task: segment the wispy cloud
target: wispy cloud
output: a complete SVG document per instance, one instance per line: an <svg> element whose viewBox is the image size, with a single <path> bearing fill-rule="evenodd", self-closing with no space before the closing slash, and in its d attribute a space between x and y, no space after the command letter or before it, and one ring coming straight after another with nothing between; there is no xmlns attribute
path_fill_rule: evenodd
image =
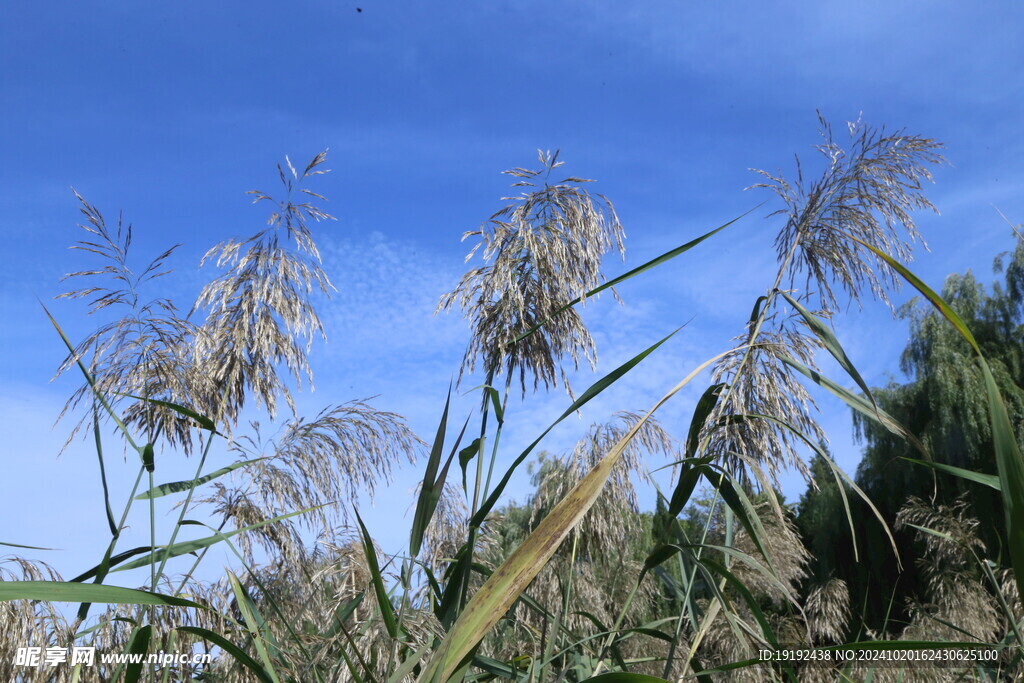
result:
<svg viewBox="0 0 1024 683"><path fill-rule="evenodd" d="M324 266L337 290L330 299L321 304L322 317L330 339L327 349L330 357L350 362L375 362L389 366L435 359L450 360L464 340L466 327L456 316L433 315L439 296L457 280L461 263L445 263L437 254L422 250L412 243L387 237L383 232L374 231L362 236L342 237L331 236L322 240Z"/></svg>

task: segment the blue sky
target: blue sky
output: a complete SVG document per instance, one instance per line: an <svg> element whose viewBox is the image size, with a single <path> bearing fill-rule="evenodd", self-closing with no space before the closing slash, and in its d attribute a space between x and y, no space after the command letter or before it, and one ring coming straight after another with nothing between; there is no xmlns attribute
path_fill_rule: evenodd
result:
<svg viewBox="0 0 1024 683"><path fill-rule="evenodd" d="M459 279L467 246L458 239L498 209L509 184L501 169L534 164L537 149L561 149L567 173L589 177L614 201L628 236L627 265L610 261L605 272L614 276L753 207L768 196L743 189L756 180L749 167L793 173L793 153L812 161L817 109L837 125L854 118L943 140L950 164L939 169L929 195L942 214L918 216L932 252L919 251L914 269L936 288L947 274L972 268L988 281L992 257L1013 244L995 206L1016 222L1024 221L1022 5L1013 2L625 3L588 2L392 3L376 0L224 3L30 2L11 0L0 5L0 149L0 207L5 267L0 273L0 436L5 477L0 478L4 541L63 548L44 557L68 576L96 562L105 539L95 456L84 442L55 457L69 426L50 427L74 383L67 378L48 383L63 351L37 303L63 290L59 277L88 263L65 248L81 236L72 186L113 220L120 210L135 227L137 264L181 242L165 291L187 308L207 273L196 271L199 256L213 243L259 230L266 216L263 206L249 206L246 189L277 190L275 164L288 154L299 164L328 147L331 173L316 182L338 220L318 229L327 269L340 291L320 308L331 340L313 349L318 388L299 402L309 414L330 403L377 395L376 406L405 414L420 435L430 435L468 337L458 316L432 316L439 295ZM692 317L692 323L624 382L619 393L553 433L548 448L565 448L590 424L619 409L642 410L738 331L776 269L770 243L779 222L762 219L767 207L692 254L621 288L624 308L605 298L586 307L604 373ZM869 383L895 379L907 328L871 303L836 319L837 332ZM386 546L398 548L407 529L400 516L420 470L406 467L367 518ZM506 458L540 432L567 404L555 391L514 408ZM852 470L858 459L845 409L821 397L822 417L840 462ZM61 301L51 309L77 339L95 326L78 303ZM687 393L663 412L665 426L682 437L694 397ZM183 477L191 465L170 454L157 465L160 481ZM131 462L112 473L117 488L134 469ZM802 486L790 478L785 492L795 500ZM581 372L575 385L585 387L595 376ZM512 495L527 492L520 477Z"/></svg>

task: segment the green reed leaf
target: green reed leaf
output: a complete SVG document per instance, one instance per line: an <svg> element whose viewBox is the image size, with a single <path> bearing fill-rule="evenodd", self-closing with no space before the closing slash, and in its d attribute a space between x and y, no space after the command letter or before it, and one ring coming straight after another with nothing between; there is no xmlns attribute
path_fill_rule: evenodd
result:
<svg viewBox="0 0 1024 683"><path fill-rule="evenodd" d="M810 329L818 338L825 348L856 383L868 398L875 407L875 401L867 385L848 356L837 338L828 324L823 320L809 311L795 299L785 292L778 291L804 319Z"/></svg>
<svg viewBox="0 0 1024 683"><path fill-rule="evenodd" d="M244 466L261 461L268 458L263 457L249 460L237 462L222 468L196 479L171 482L159 485L135 497L135 500L146 500L152 498L157 498L183 491L191 490Z"/></svg>
<svg viewBox="0 0 1024 683"><path fill-rule="evenodd" d="M273 518L229 532L219 532L214 535L199 539L189 541L179 542L172 545L159 548L155 551L139 559L118 567L112 571L124 571L141 567L170 558L195 552L242 533L262 527L321 508L328 504L324 504L277 516Z"/></svg>
<svg viewBox="0 0 1024 683"><path fill-rule="evenodd" d="M928 467L960 478L987 486L997 491L1002 491L1000 479L998 475L990 475L965 469L942 463L925 461L909 458L902 458L905 460L912 463Z"/></svg>
<svg viewBox="0 0 1024 683"><path fill-rule="evenodd" d="M470 522L471 526L479 528L498 501L514 472L526 459L531 452L554 427L613 384L678 332L678 329L671 333L615 369L589 387L533 442L515 459L502 478L474 516Z"/></svg>
<svg viewBox="0 0 1024 683"><path fill-rule="evenodd" d="M399 629L393 607L383 582L383 577L378 562L372 538L366 528L358 512L354 511L360 529L363 547L375 594L381 615L387 631L391 638L397 638Z"/></svg>
<svg viewBox="0 0 1024 683"><path fill-rule="evenodd" d="M139 590L113 586L56 581L1 581L0 586L0 601L23 600L21 599L57 602L74 602L115 604L160 605L208 609L208 607L186 599Z"/></svg>
<svg viewBox="0 0 1024 683"><path fill-rule="evenodd" d="M273 683L274 679L270 676L263 666L230 640L215 632L201 627L189 626L179 626L174 629L200 637L223 650L264 683Z"/></svg>

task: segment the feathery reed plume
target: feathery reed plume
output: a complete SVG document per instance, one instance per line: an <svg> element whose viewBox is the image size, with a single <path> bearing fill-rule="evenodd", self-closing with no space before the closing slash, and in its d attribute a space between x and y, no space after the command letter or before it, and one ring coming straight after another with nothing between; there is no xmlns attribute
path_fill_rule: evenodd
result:
<svg viewBox="0 0 1024 683"><path fill-rule="evenodd" d="M306 557L302 565L287 568L287 573L273 566L264 567L259 571L260 583L255 596L261 604L273 605L274 613L281 618L270 622L277 641L280 645L281 672L291 680L324 680L341 681L360 680L344 664L346 657L369 663L362 675L382 680L394 674L389 657L395 642L388 634L379 607L371 597L373 573L369 566L360 540L345 528L332 541L321 543L315 552ZM415 649L438 637L442 631L428 608L418 604L406 604L403 613L403 640ZM301 632L290 632L285 622L304 626Z"/></svg>
<svg viewBox="0 0 1024 683"><path fill-rule="evenodd" d="M819 115L823 143L816 148L827 158L827 167L817 182L805 184L798 157L796 182L758 170L768 181L752 186L770 188L786 205L777 212L788 218L775 241L779 262L777 275L762 304L760 299L743 336L748 347L724 358L715 367L715 381L727 385L709 423L726 431L713 450L741 480L750 480L745 464L766 490L774 481L781 466L795 466L806 479L810 472L794 449L794 434L774 421L728 417L756 413L787 422L816 443L824 436L811 415L813 402L781 358L787 356L813 368L813 348L819 344L800 327L790 326L775 310L782 281L793 282L803 273L807 290L816 289L820 300L819 318L827 318L839 303L834 286L858 303L864 291L889 304L885 287L899 285L896 275L886 263L850 238L856 238L901 260L910 258L910 242L920 237L910 212L915 209L935 209L921 192L921 182L932 178L927 165L941 162L940 144L930 139L875 129L857 122L848 123L850 139L848 150L835 142L830 125Z"/></svg>
<svg viewBox="0 0 1024 683"><path fill-rule="evenodd" d="M551 185L549 175L564 163L557 160L558 154L538 152L539 170L516 168L503 172L519 179L511 186L528 188L518 196L502 198L509 202L477 230L464 233L463 239L473 236L480 238L466 257L467 263L482 246L485 264L467 271L455 289L442 296L437 311L448 310L458 304L471 323L472 334L459 375L475 369L478 361L490 377L506 372L506 385L510 385L517 370L522 393L526 392L528 375L533 377L533 388L557 386L560 377L568 391L565 372L558 363L567 353L577 368L581 355L594 364L596 357L595 344L574 307L557 313L564 304L601 284L603 277L600 269L602 257L614 247L624 256L623 230L610 201L601 194L592 195L580 186L592 180L570 177ZM515 337L541 323L545 326L514 345Z"/></svg>
<svg viewBox="0 0 1024 683"><path fill-rule="evenodd" d="M242 529L300 509L309 511L295 519L283 519L258 527L238 536L236 542L250 565L255 564L254 541L281 570L296 571L311 564L310 553L303 541L302 527L309 529L320 538L331 538L348 519L348 506L341 502L356 499L362 491L371 497L379 480L390 480L392 465L404 459L413 463L422 443L398 415L376 409L362 401L352 401L323 411L311 421L297 418L285 425L279 438L262 441L259 423L252 423L252 432L234 441L231 447L237 462L253 461L231 473L231 483L212 482L212 492L194 501L194 505L211 505L213 514L221 518L221 528Z"/></svg>
<svg viewBox="0 0 1024 683"><path fill-rule="evenodd" d="M133 229L119 215L116 231L109 229L100 211L75 191L87 223L80 225L89 235L70 248L97 255L105 262L102 266L65 275L62 280L86 280L85 286L60 294L56 298L89 299L88 312L91 316L114 308L126 311L120 317L102 324L67 356L57 371L58 376L82 361L95 381L96 388L111 406L116 406L128 396L158 398L175 402L188 402L204 379L195 372L188 354L188 346L195 332L195 326L179 317L173 303L168 298L142 299L144 286L170 272L165 263L178 246L172 247L155 258L138 274L130 267L129 258ZM126 424L140 426L151 440L161 433L169 443L190 451L193 428L174 411L146 402L132 401L122 416ZM95 409L95 393L88 383L84 381L65 404L61 417L83 404ZM83 424L97 418L98 410L87 410L68 438L67 445Z"/></svg>
<svg viewBox="0 0 1024 683"><path fill-rule="evenodd" d="M760 519L764 534L759 536L760 545L770 559L772 570L768 568L755 542L743 528L737 531L732 547L743 554L732 559L729 570L736 579L763 608L769 604L773 609L764 611L779 642L797 643L806 641L806 629L801 626L805 615L798 613L797 594L800 581L805 578L811 557L802 542L790 513L785 510L782 517L772 511L778 505L763 499L754 504L754 512ZM764 637L748 604L731 587L723 586L727 595L732 595L731 605L718 612L698 650L705 666L726 664L749 658L754 654L750 648L765 645ZM766 670L757 666L721 673L722 681L765 681ZM716 529L712 543L721 542L722 529ZM699 602L706 609L710 602L702 598ZM764 496L775 496L774 492L767 492Z"/></svg>
<svg viewBox="0 0 1024 683"><path fill-rule="evenodd" d="M756 169L767 181L753 186L770 188L787 205L778 211L788 219L775 241L778 257L791 281L800 273L806 274L806 289L816 288L820 294L822 307L833 309L839 303L833 285L858 303L864 290L888 305L887 288L899 286L900 281L888 265L847 237L853 236L902 261L911 258L911 243L921 238L911 214L914 209L936 209L922 192L922 181L933 179L928 165L943 162L938 150L943 146L931 139L873 128L858 121L848 123L849 145L847 149L835 141L830 124L819 114L820 131L823 141L816 149L827 159L827 169L817 181L806 186L798 157L796 182Z"/></svg>
<svg viewBox="0 0 1024 683"><path fill-rule="evenodd" d="M584 555L604 553L608 548L621 547L638 533L639 507L634 478L650 483L647 458L653 456L667 457L676 452L676 442L662 427L657 420L649 419L641 428L625 450L609 478L599 498L576 528L579 539L579 552ZM620 411L608 423L592 425L587 433L565 457L557 459L541 457L534 477L536 489L532 502L532 525L542 518L560 500L626 435L642 416L634 412Z"/></svg>
<svg viewBox="0 0 1024 683"><path fill-rule="evenodd" d="M845 642L844 638L850 616L850 601L848 585L842 580L835 577L813 587L804 602L802 638L793 638L792 642L805 643L809 646L832 646ZM819 660L799 671L798 680L807 683L831 683L835 681L851 680L848 669L835 661ZM874 679L888 682L888 677L875 674ZM867 672L859 672L859 677L865 677Z"/></svg>
<svg viewBox="0 0 1024 683"><path fill-rule="evenodd" d="M235 478L244 480L246 495L262 510L276 510L278 514L330 503L336 504L313 511L301 519L311 529L316 521L322 530L329 530L334 522L347 517L347 506L336 503L355 499L362 491L371 498L379 481L389 481L393 466L402 461L413 463L424 445L399 415L377 409L365 401L355 400L323 409L313 420L296 417L284 425L279 437L263 441L259 423L252 423L252 434L238 439L231 446L239 461L264 458L242 470Z"/></svg>
<svg viewBox="0 0 1024 683"><path fill-rule="evenodd" d="M17 649L25 647L63 647L70 644L74 631L53 603L33 600L0 601L0 678L10 681L21 680L33 683L52 680L46 666L33 669L15 664ZM0 559L0 581L62 581L58 572L45 563L10 556ZM62 683L68 678L59 679Z"/></svg>
<svg viewBox="0 0 1024 683"><path fill-rule="evenodd" d="M484 650L499 659L530 656L538 663L579 639L578 635L594 629L593 619L610 626L620 617L628 627L645 623L652 618L662 597L659 586L650 581L637 585L635 578L640 572L650 533L650 521L639 510L633 478L651 481L645 460L649 456L674 454L676 442L652 419L642 426L618 463L596 503L573 530L570 538L531 582L527 592L536 603L515 605L507 619L485 642ZM535 492L524 506L509 506L488 521L488 542L481 552L481 560L492 567L502 563L550 511L642 417L623 410L607 423L593 425L573 449L560 459L543 452L532 470ZM631 641L617 645L617 650L641 657L650 654L650 642ZM572 668L568 662L577 655L578 643L556 658L553 668ZM598 645L596 641L583 649L592 649ZM540 611L531 605L542 605L545 611Z"/></svg>
<svg viewBox="0 0 1024 683"><path fill-rule="evenodd" d="M730 390L724 391L701 436L709 439L708 453L742 481L749 481L752 474L764 491L776 486L778 473L785 467L793 467L807 479L810 471L797 450L805 444L792 431L780 427L778 421L790 424L817 443L827 438L812 414L817 408L812 397L783 358L792 358L810 367L814 366L814 351L821 346L792 316L776 322L777 312L765 320L776 329L760 331L756 346L739 348L721 359L714 368L712 383L724 383ZM755 324L752 320L743 334L734 339L739 343L751 343Z"/></svg>
<svg viewBox="0 0 1024 683"><path fill-rule="evenodd" d="M993 642L999 628L998 608L982 577L978 563L985 550L984 543L976 536L980 522L971 516L968 503L962 499L950 505L933 506L913 496L899 511L896 522L897 528L913 528L926 549L917 563L925 579L926 596L913 607L914 617L900 638L911 640L959 640L965 637L962 630L981 642Z"/></svg>
<svg viewBox="0 0 1024 683"><path fill-rule="evenodd" d="M804 606L808 635L813 642L829 645L842 643L850 616L849 593L847 584L841 579L833 578L814 587L809 593Z"/></svg>
<svg viewBox="0 0 1024 683"><path fill-rule="evenodd" d="M333 288L324 270L307 222L334 219L308 200L300 201L293 196L296 192L324 201L322 196L300 185L309 178L328 172L319 168L326 161L326 152L319 153L299 175L286 156L287 172L278 164L279 176L287 194L281 202L258 190L251 191L255 203L266 200L277 206L268 219L268 227L245 240L229 239L208 250L201 263L216 259L217 267L227 267L227 272L203 287L193 309L207 312L201 333L196 338L196 363L216 384L211 414L234 422L249 393L274 416L280 395L294 412L291 396L277 369L282 364L298 385L304 375L312 382L307 356L314 335L324 336L323 327L309 298L315 289L327 293ZM283 246L283 240L294 240L294 251Z"/></svg>
<svg viewBox="0 0 1024 683"><path fill-rule="evenodd" d="M791 514L787 512L782 520L772 513L772 507L769 502L763 501L755 504L755 509L765 533L760 540L774 570L771 577L746 562L735 561L732 566L734 575L755 595L774 604L778 609L788 602L796 602L799 583L807 576L806 566L811 561L811 555L804 546ZM760 564L764 562L756 545L745 529L741 528L737 532L733 546ZM765 495L776 495L771 491Z"/></svg>

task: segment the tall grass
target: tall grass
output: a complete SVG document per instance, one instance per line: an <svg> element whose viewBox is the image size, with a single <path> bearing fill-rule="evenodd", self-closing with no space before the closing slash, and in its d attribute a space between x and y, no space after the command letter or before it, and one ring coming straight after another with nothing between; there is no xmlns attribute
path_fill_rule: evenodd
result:
<svg viewBox="0 0 1024 683"><path fill-rule="evenodd" d="M313 378L306 354L322 328L311 297L332 288L317 251L312 225L331 218L313 202L324 198L306 186L324 172L322 153L300 172L288 161L278 169L285 197L253 193L275 207L264 230L217 244L204 259L220 269L185 316L168 299L145 300L142 291L163 274L171 249L137 272L130 265L131 227L109 228L100 212L80 197L87 235L77 246L102 263L71 277L86 284L64 296L88 299L91 312L112 317L79 345L71 342L62 369L84 379L66 408L95 442L101 473L111 428L139 458L133 490L104 492L110 538L92 567L66 582L44 565L15 558L3 569L0 673L13 680L428 681L467 680L580 681L864 679L957 675L988 677L1021 671L1019 582L1024 566L1024 466L1011 422L981 351L958 316L903 264L919 235L911 212L932 207L922 191L941 147L930 139L853 123L842 143L821 120L823 171L816 180L763 173L763 183L783 205L768 218L777 226L777 272L747 312L739 312L734 343L666 385L666 394L647 410L627 410L587 429L576 448L561 456L540 451L550 429L613 386L672 336L639 344L630 359L580 391L569 388L563 363L596 360L596 346L576 308L593 296L698 248L734 223L730 221L608 281L600 270L608 251L624 253L623 230L610 202L576 176L552 181L559 155L541 152L538 169L508 170L521 192L468 236L478 240L466 260L480 259L438 306L463 310L472 333L459 374L484 373L475 420L451 416L450 398L438 407L438 428L430 445L413 435L401 417L356 399L329 406L311 420L297 415L290 391ZM970 511L911 501L897 523L919 531L929 550L929 595L898 642L846 629L858 600L838 578L804 590L810 558L775 490L780 471L794 467L815 486L805 454L818 454L830 467L854 529L848 495L864 495L822 447L813 394L824 389L903 439L915 437L878 406L828 320L838 307L871 298L883 301L901 279L920 291L972 345L985 378L1008 534L1010 563L995 562L974 536ZM819 653L925 648L969 643L996 646L1003 659L964 670L901 670L861 663L812 666L758 662L758 652L797 645ZM380 484L403 461L421 461L424 472L406 551L389 556L345 501ZM194 666L16 668L12 647L74 645L135 652L202 650L217 654L212 665ZM522 452L509 454L501 441L514 385L522 395L563 385L569 393L564 412ZM669 435L655 413L703 377L708 383L685 434ZM535 493L526 509L502 504L508 482L536 454ZM213 584L195 578L209 548L221 543L233 551L238 564ZM239 424L249 401L276 418L281 400L289 413L271 439ZM195 475L186 481L156 483L162 458L195 457ZM131 519L149 518L149 545L124 550L118 540ZM169 539L156 539L155 510L170 499L180 509ZM644 479L658 490L659 523L642 514L635 485ZM150 580L136 592L116 585L116 571L148 567ZM833 357L848 378L829 380L815 366L821 352ZM52 605L61 601L81 604L72 620ZM889 548L857 549L902 558L895 541ZM692 499L702 483L709 497Z"/></svg>

